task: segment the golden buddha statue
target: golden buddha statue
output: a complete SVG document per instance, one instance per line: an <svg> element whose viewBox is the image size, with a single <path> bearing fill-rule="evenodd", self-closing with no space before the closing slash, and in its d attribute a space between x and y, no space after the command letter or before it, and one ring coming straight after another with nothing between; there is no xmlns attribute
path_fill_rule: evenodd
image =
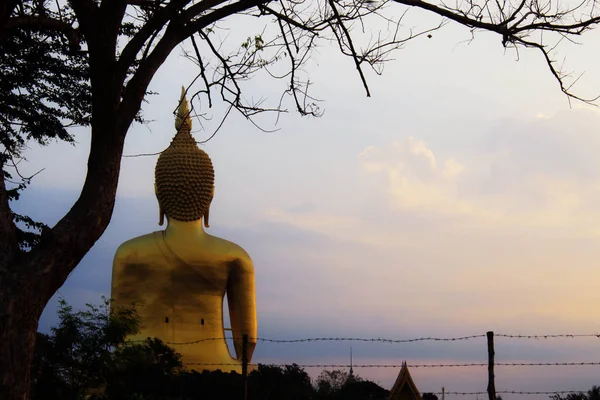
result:
<svg viewBox="0 0 600 400"><path fill-rule="evenodd" d="M243 334L248 335L246 359L250 362L256 342L257 332L254 273L252 261L246 252L236 244L206 233L203 226L209 228L209 210L214 192L214 170L209 156L199 148L191 134L191 119L183 88L175 126L177 132L170 145L158 158L155 171L155 189L159 205L160 226L167 216L167 229L131 239L119 246L114 259L112 277L112 303L115 307L136 305L141 320L140 333L131 339L159 338L170 345L181 354L183 363L212 364L190 368L242 372ZM231 356L227 345L223 320L223 302L227 294L233 340L236 357ZM185 345L173 344L198 342Z"/></svg>

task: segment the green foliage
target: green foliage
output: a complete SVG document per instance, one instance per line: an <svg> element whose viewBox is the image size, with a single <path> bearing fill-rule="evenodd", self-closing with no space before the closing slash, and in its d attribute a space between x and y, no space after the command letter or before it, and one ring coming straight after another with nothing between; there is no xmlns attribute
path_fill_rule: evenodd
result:
<svg viewBox="0 0 600 400"><path fill-rule="evenodd" d="M265 42L261 35L255 35L254 38L250 37L247 38L246 41L241 44L241 47L245 49L252 49L253 46L257 51L263 50L265 46Z"/></svg>
<svg viewBox="0 0 600 400"><path fill-rule="evenodd" d="M314 389L315 393L314 398L320 400L386 400L390 392L372 381L364 380L356 376L350 376L348 372L341 370L323 370L317 378L315 382Z"/></svg>
<svg viewBox="0 0 600 400"><path fill-rule="evenodd" d="M587 396L589 400L600 400L600 387L594 385L592 389L588 391Z"/></svg>
<svg viewBox="0 0 600 400"><path fill-rule="evenodd" d="M88 304L85 310L76 311L63 300L59 300L59 325L53 328L51 335L38 334L34 359L32 364L31 399L36 400L81 399L150 400L168 398L167 394L173 392L173 384L181 367L180 356L158 339L148 339L141 343L126 343L126 337L138 332L139 318L134 309L120 309L110 310L110 302L104 298L100 306Z"/></svg>
<svg viewBox="0 0 600 400"><path fill-rule="evenodd" d="M189 400L216 399L225 400L239 400L243 391L242 376L234 372L230 373L226 373L221 371L204 371L200 372L196 371L187 371L180 374L179 378L182 392L182 398ZM253 386L249 381L248 385L249 389ZM250 399L261 399L250 396ZM265 397L264 400L269 400L269 397Z"/></svg>
<svg viewBox="0 0 600 400"><path fill-rule="evenodd" d="M176 398L178 391L178 375L182 367L180 355L175 352L161 341L155 338L149 338L141 344L122 346L113 353L114 365L108 375L105 393L107 399L118 400L128 400L143 399L147 400Z"/></svg>
<svg viewBox="0 0 600 400"><path fill-rule="evenodd" d="M306 372L296 364L292 364L282 368L270 365L259 365L258 370L251 372L249 379L249 387L251 399L284 399L295 400L312 399L313 391L310 378Z"/></svg>
<svg viewBox="0 0 600 400"><path fill-rule="evenodd" d="M206 399L239 400L243 391L243 382L240 374L217 371L190 371L183 368L180 355L157 338L149 338L140 342L126 342L127 336L138 333L139 317L133 308L111 310L109 301L105 298L100 305L87 305L85 309L76 311L65 300L60 300L58 310L59 322L49 335L38 333L34 358L31 368L31 400L42 400L82 399L91 400L202 400ZM331 400L335 399L354 400L385 400L389 392L372 382L358 378L350 379L347 372L339 370L330 371L324 370L313 385L307 372L294 363L283 367L271 365L261 365L249 374L247 383L249 400Z"/></svg>
<svg viewBox="0 0 600 400"><path fill-rule="evenodd" d="M571 393L569 394L568 394L564 397L559 394L555 394L551 396L550 395L550 399L555 400L588 400L588 396L587 396L583 393Z"/></svg>
<svg viewBox="0 0 600 400"><path fill-rule="evenodd" d="M347 400L387 400L389 393L390 392L371 381L365 380L357 380L355 381L350 381L343 385L337 397L337 398Z"/></svg>
<svg viewBox="0 0 600 400"><path fill-rule="evenodd" d="M348 372L340 370L323 370L317 378L315 385L315 389L318 395L318 398L324 399L329 398L334 398L333 395L338 393L346 383L348 380L349 376Z"/></svg>
<svg viewBox="0 0 600 400"><path fill-rule="evenodd" d="M87 53L77 50L64 33L56 30L45 30L32 31L16 30L0 41L0 116L0 143L4 148L1 161L19 157L27 141L32 140L42 145L48 144L53 138L73 143L74 139L66 127L73 125L89 126L91 111L91 90L89 82L89 69ZM30 0L25 0L19 8L18 15L36 15L40 7ZM61 16L56 15L48 8L44 8L44 15L50 18L69 20L74 18L71 9L65 6L61 11Z"/></svg>
<svg viewBox="0 0 600 400"><path fill-rule="evenodd" d="M307 373L296 364L281 367L272 365L259 365L257 370L250 373L248 379L248 399L253 400L309 400L332 399L357 400L387 400L388 391L374 383L366 380L344 381L337 390L331 390L326 393L319 393L317 388L312 385L311 380ZM243 389L241 376L236 373L224 373L220 371L207 372L193 372L181 372L180 377L181 398L189 400L215 399L226 400L238 400L241 396ZM326 371L322 376L326 378L348 376L345 371Z"/></svg>
<svg viewBox="0 0 600 400"><path fill-rule="evenodd" d="M67 128L74 125L87 126L91 121L91 90L89 80L88 54L78 50L79 43L74 42L75 36L70 41L64 33L56 30L33 30L27 31L16 29L0 41L0 136L0 167L4 166L1 178L14 183L14 187L8 191L9 200L17 200L20 192L30 183L31 177L21 176L17 167L28 142L33 141L44 146L53 140L61 140L74 144L74 138ZM13 219L19 228L18 239L20 250L27 250L35 246L39 241L40 234L49 227L26 216L13 213ZM42 7L36 2L26 0L21 2L17 10L17 15L37 15ZM60 18L67 20L73 19L72 10L66 6L62 8ZM59 19L48 7L43 7L44 16ZM7 168L12 168L14 172L9 173Z"/></svg>

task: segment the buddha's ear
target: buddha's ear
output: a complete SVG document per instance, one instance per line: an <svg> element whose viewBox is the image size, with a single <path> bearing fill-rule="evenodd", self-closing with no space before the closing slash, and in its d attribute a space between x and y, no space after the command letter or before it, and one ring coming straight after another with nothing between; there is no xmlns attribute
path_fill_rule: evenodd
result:
<svg viewBox="0 0 600 400"><path fill-rule="evenodd" d="M164 223L164 213L162 208L159 202L159 226L162 226Z"/></svg>
<svg viewBox="0 0 600 400"><path fill-rule="evenodd" d="M209 222L209 214L210 206L209 206L205 213L203 217L204 221L204 225L207 229L208 228L210 227Z"/></svg>
<svg viewBox="0 0 600 400"><path fill-rule="evenodd" d="M206 228L208 228L210 227L209 222L209 216L210 208L212 201L214 197L214 190L215 192L214 185L212 191L211 195L211 199L208 206L206 211L203 217L204 219L204 224Z"/></svg>
<svg viewBox="0 0 600 400"><path fill-rule="evenodd" d="M154 186L155 194L156 195L159 207L159 226L162 226L164 222L164 211L158 198L157 193L157 186L155 182Z"/></svg>

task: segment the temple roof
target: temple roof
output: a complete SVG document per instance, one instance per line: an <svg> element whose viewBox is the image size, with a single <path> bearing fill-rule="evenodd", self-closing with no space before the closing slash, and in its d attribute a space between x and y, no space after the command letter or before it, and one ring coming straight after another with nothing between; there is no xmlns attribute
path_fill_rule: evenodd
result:
<svg viewBox="0 0 600 400"><path fill-rule="evenodd" d="M402 367L396 380L389 394L388 400L423 400L409 372L406 362L402 362Z"/></svg>

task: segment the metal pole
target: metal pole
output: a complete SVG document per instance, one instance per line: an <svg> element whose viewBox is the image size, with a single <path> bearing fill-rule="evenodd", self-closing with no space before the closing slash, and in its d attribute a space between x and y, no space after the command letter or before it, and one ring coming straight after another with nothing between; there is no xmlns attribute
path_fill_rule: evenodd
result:
<svg viewBox="0 0 600 400"><path fill-rule="evenodd" d="M247 382L248 378L248 360L247 356L248 338L248 334L243 334L242 353L242 372L243 394L243 400L247 400L248 398Z"/></svg>
<svg viewBox="0 0 600 400"><path fill-rule="evenodd" d="M496 400L495 378L494 371L494 358L495 354L494 347L494 335L493 331L488 331L487 334L488 361L488 385L487 389L488 395L489 400Z"/></svg>

